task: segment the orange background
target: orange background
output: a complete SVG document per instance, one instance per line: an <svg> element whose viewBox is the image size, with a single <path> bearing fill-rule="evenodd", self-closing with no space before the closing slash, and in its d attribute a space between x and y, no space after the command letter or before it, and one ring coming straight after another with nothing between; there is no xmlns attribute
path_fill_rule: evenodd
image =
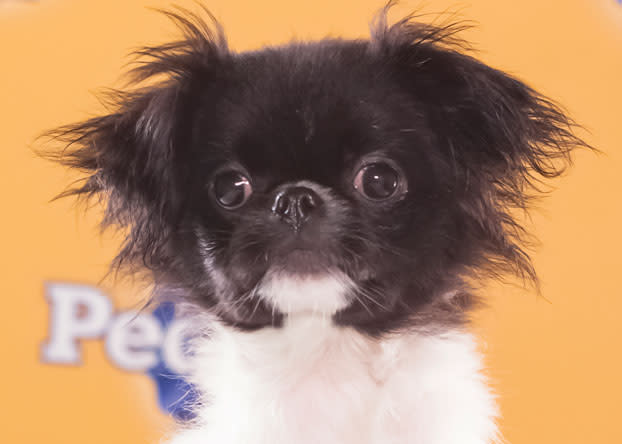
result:
<svg viewBox="0 0 622 444"><path fill-rule="evenodd" d="M622 312L621 276L622 178L622 5L615 0L468 0L459 4L464 18L476 20L478 26L466 34L486 62L513 73L565 105L590 132L587 140L605 152L600 157L586 152L577 154L575 169L554 185L558 188L533 216L533 227L543 244L533 256L543 282L543 299L531 292L499 285L490 288L490 307L478 315L477 326L503 412L502 429L509 443L622 443L622 357L620 316ZM8 443L156 443L173 423L157 410L153 385L146 376L122 372L105 357L101 340L84 343L84 365L77 367L45 365L39 362L40 346L47 336L49 309L44 299L43 282L50 279L98 284L119 242L113 235L98 236L96 210L85 215L69 201L47 202L75 176L36 158L27 147L42 130L86 117L102 109L91 93L101 86L119 86L118 78L130 48L173 37L176 31L163 17L146 10L144 6L168 7L168 0L108 0L104 1L44 0L22 4L0 0L0 270L0 357L1 441ZM225 25L233 49L243 50L296 38L318 38L327 34L354 37L367 35L367 23L382 1L352 0L277 1L211 0L207 3ZM131 285L107 282L101 286L113 296L117 307L136 307L140 297ZM456 6L456 1L433 0L422 9L433 12ZM395 12L406 12L417 3L407 2Z"/></svg>

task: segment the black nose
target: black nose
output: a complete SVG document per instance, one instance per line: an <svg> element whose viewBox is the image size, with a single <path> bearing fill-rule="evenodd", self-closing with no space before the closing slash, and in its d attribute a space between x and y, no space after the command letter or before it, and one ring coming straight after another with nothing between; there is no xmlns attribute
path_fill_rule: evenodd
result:
<svg viewBox="0 0 622 444"><path fill-rule="evenodd" d="M291 225L298 231L304 222L309 219L310 215L322 205L322 201L318 194L309 188L302 186L295 186L286 189L278 193L273 204L272 209L273 213L281 217L283 221Z"/></svg>

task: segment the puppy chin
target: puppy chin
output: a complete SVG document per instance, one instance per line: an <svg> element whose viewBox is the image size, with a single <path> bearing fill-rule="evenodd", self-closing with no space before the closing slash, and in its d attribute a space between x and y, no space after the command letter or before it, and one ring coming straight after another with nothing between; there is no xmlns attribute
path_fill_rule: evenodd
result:
<svg viewBox="0 0 622 444"><path fill-rule="evenodd" d="M329 269L322 272L307 273L293 272L278 268L271 268L266 274L259 285L258 292L266 303L281 313L289 316L304 315L318 315L324 317L328 317L347 307L350 302L349 295L354 287L354 282L341 271Z"/></svg>

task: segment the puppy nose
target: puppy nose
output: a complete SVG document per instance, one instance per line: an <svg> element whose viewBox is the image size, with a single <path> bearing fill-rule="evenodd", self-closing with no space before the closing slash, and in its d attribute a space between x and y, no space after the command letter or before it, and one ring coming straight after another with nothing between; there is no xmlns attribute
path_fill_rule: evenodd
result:
<svg viewBox="0 0 622 444"><path fill-rule="evenodd" d="M285 222L293 226L297 231L308 218L309 220L310 215L322 205L322 201L318 194L309 188L302 186L295 186L286 189L278 193L272 207L272 212L277 215Z"/></svg>

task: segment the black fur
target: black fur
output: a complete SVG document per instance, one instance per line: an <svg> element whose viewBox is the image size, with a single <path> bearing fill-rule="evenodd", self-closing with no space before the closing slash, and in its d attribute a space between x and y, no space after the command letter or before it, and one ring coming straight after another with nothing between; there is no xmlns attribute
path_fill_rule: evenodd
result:
<svg viewBox="0 0 622 444"><path fill-rule="evenodd" d="M514 218L515 210L528 208L543 179L558 176L570 162L573 148L587 145L573 134L574 124L558 106L520 81L466 55L466 45L456 34L465 26L453 23L440 26L418 23L412 15L390 26L386 23L391 1L373 22L371 40L328 39L309 43L298 42L238 54L229 50L221 28L209 12L210 24L189 11L164 12L184 31L182 40L137 51L138 65L130 72L133 89L110 93L110 114L55 130L51 135L67 145L50 156L87 174L85 181L65 194L92 196L107 202L105 224L129 230L115 265L149 269L156 283L156 293L173 292L218 314L226 322L247 330L280 324L283 317L254 296L255 287L269 266L283 266L295 273L341 270L358 283L350 306L335 315L335 323L352 326L374 335L399 329L461 323L474 300L468 281L511 273L535 282L537 276L523 247L524 231ZM323 212L309 231L310 256L287 256L293 242L290 228L276 220L270 210L275 195L284 185L303 181L323 198ZM354 173L369 156L392 162L404 173L408 189L395 199L373 203L360 197L351 185ZM247 204L235 211L222 210L210 195L211 177L228 164L245 170L253 182L254 192ZM310 257L315 266L303 271Z"/></svg>

